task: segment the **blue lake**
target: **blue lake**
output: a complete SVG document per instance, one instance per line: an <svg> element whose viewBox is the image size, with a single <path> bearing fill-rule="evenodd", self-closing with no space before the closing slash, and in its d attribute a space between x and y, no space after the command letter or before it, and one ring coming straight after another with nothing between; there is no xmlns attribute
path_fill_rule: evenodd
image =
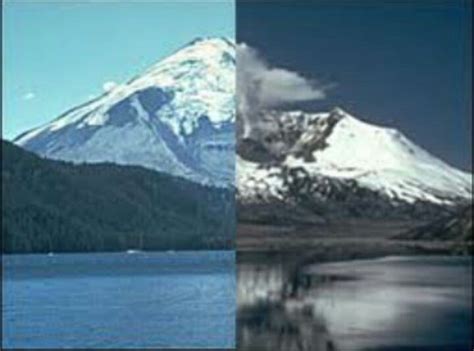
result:
<svg viewBox="0 0 474 351"><path fill-rule="evenodd" d="M235 346L235 309L236 289L234 252L211 252L127 253L28 255L3 255L3 298L2 302L3 348L164 348L176 347L231 348Z"/></svg>

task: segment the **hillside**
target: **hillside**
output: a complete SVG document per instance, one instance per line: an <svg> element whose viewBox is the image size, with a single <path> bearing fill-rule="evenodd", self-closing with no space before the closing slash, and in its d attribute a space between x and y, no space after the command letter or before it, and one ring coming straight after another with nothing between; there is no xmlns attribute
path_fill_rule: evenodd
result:
<svg viewBox="0 0 474 351"><path fill-rule="evenodd" d="M2 215L3 253L105 251L112 251L132 249L156 250L203 249L231 248L234 232L234 195L232 190L211 188L137 166L119 166L111 164L77 164L43 159L8 142L2 140Z"/></svg>
<svg viewBox="0 0 474 351"><path fill-rule="evenodd" d="M468 250L472 255L473 249L472 245L473 241L472 214L472 204L463 208L456 213L446 217L442 217L435 221L415 228L394 237L394 239L424 241L438 241L453 242L462 251Z"/></svg>

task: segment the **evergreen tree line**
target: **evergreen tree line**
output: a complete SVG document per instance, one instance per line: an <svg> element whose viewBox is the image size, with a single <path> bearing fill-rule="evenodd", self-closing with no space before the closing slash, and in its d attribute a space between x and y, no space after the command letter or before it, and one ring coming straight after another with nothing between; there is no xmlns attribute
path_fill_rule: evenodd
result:
<svg viewBox="0 0 474 351"><path fill-rule="evenodd" d="M235 217L234 190L207 187L186 180L139 167L110 164L87 164L75 165L71 163L43 159L8 142L2 140L2 253L121 251L130 249L147 250L175 250L232 249L235 230Z"/></svg>

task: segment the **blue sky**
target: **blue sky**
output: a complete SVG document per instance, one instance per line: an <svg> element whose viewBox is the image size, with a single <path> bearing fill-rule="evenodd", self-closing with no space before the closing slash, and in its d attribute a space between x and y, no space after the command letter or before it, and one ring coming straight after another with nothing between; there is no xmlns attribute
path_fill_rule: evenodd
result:
<svg viewBox="0 0 474 351"><path fill-rule="evenodd" d="M392 126L400 130L415 142L439 157L458 167L472 169L472 2L468 0L420 0L414 1L374 0L321 0L310 2L253 2L237 0L236 12L237 28L236 38L238 42L245 42L259 51L270 64L289 69L326 84L335 83L335 87L327 92L327 98L300 107L317 110L329 109L337 105L370 122Z"/></svg>
<svg viewBox="0 0 474 351"><path fill-rule="evenodd" d="M232 0L216 1L192 1L100 3L72 2L74 1L33 3L11 1L4 4L3 25L3 137L10 139L26 130L50 121L66 110L102 92L104 83L111 81L122 82L140 73L149 66L195 38L201 36L225 36L233 38L235 33L235 6Z"/></svg>

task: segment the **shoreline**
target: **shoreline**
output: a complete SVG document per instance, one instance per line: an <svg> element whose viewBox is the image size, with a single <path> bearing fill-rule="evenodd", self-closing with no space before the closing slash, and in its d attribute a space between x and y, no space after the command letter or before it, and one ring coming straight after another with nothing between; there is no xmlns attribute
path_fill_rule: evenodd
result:
<svg viewBox="0 0 474 351"><path fill-rule="evenodd" d="M237 230L237 259L245 261L262 260L272 260L272 258L286 256L288 259L292 257L301 264L306 264L345 261L360 259L372 259L391 256L441 255L454 256L474 256L473 243L454 240L418 240L396 239L397 235L418 226L419 222L407 221L380 221L346 220L335 225L307 226L281 226L246 223L239 223Z"/></svg>
<svg viewBox="0 0 474 351"><path fill-rule="evenodd" d="M26 255L43 255L47 256L66 255L94 254L122 254L133 255L151 253L165 253L170 254L177 253L200 252L235 252L236 250L232 248L224 248L220 249L213 248L209 249L180 249L158 250L137 250L133 249L122 251L76 251L42 252L2 252L0 256L11 256L15 255L19 256Z"/></svg>

